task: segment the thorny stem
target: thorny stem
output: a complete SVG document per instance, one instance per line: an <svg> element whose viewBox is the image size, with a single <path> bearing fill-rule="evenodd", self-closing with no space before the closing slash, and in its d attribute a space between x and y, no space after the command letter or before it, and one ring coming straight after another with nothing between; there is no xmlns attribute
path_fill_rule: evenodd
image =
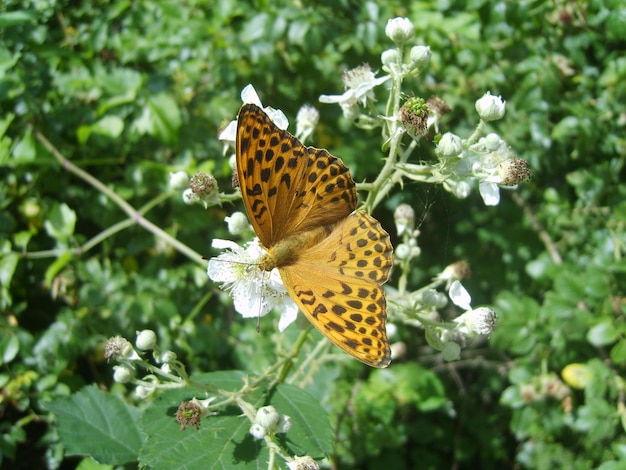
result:
<svg viewBox="0 0 626 470"><path fill-rule="evenodd" d="M383 140L390 139L390 144L389 153L384 166L374 182L372 184L371 189L364 204L364 209L371 213L374 209L388 193L397 181L390 177L395 167L397 155L403 133L398 123L395 119L399 111L401 95L402 73L391 73L392 83L386 109L386 116L391 118L386 120L383 126ZM398 65L401 70L403 60L402 48L398 48Z"/></svg>

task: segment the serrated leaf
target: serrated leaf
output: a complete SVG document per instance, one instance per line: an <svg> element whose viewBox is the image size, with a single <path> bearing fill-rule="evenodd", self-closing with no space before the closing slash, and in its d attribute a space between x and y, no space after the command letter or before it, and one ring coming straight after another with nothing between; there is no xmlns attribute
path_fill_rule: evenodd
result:
<svg viewBox="0 0 626 470"><path fill-rule="evenodd" d="M308 455L315 459L320 459L331 454L333 447L333 431L326 411L316 399L298 387L288 384L280 384L272 395L269 402L279 413L290 417L293 424L292 428L287 434L290 449L294 455Z"/></svg>
<svg viewBox="0 0 626 470"><path fill-rule="evenodd" d="M99 462L114 465L118 465L135 461L142 443L142 437L136 424L140 411L125 404L116 396L102 392L93 384L67 398L60 399L48 404L46 408L55 414L59 436L68 453L72 455L90 455Z"/></svg>
<svg viewBox="0 0 626 470"><path fill-rule="evenodd" d="M219 470L234 468L253 469L267 469L269 453L264 441L255 441L249 433L251 424L238 407L232 406L215 415L203 418L198 430L188 426L183 432L175 420L175 414L180 403L195 398L200 399L208 398L191 387L169 391L161 395L146 409L139 423L141 429L148 437L140 453L140 463L154 469L169 469L174 468L188 470L200 469ZM251 396L246 396L246 400L258 408L268 404L274 406L279 413L290 416L293 428L286 434L279 434L277 440L293 455L307 454L315 458L320 458L332 452L332 430L326 412L316 400L307 393L294 386L281 384L266 399L259 389ZM211 384L221 389L234 391L242 387L245 376L240 371L207 373L194 378L195 382Z"/></svg>
<svg viewBox="0 0 626 470"><path fill-rule="evenodd" d="M266 446L249 435L250 423L245 417L241 416L241 410L236 407L230 407L218 415L203 418L198 430L188 427L182 432L174 417L180 403L194 398L201 399L208 398L194 389L188 387L164 392L145 411L139 423L140 428L148 437L140 452L140 463L154 470L175 468L181 470L218 470L235 468L250 469L266 469L269 456ZM244 375L238 371L208 373L193 379L197 382L210 384L222 389L234 391L242 387Z"/></svg>

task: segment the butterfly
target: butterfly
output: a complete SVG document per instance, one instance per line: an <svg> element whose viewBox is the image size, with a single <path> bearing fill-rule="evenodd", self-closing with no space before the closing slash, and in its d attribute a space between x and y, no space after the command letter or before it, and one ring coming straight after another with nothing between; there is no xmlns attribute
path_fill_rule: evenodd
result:
<svg viewBox="0 0 626 470"><path fill-rule="evenodd" d="M389 236L377 220L364 211L355 211L357 200L355 185L348 169L341 160L325 150L305 146L290 133L277 127L262 109L253 104L244 104L240 110L237 123L236 150L237 175L244 205L253 228L267 252L259 261L259 268L265 272L277 267L287 292L310 322L333 343L355 358L368 365L380 368L388 366L391 359L386 330L386 301L382 286L388 279L392 263L392 247Z"/></svg>

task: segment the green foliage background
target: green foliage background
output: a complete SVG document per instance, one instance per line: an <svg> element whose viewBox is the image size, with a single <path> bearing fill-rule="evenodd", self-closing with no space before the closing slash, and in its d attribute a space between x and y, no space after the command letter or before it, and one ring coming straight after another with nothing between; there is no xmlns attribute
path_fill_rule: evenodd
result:
<svg viewBox="0 0 626 470"><path fill-rule="evenodd" d="M464 351L462 361L447 364L426 345L421 330L405 328L398 335L408 345L407 355L386 370L370 370L352 360L322 369L305 389L329 412L334 432L332 459L338 468L622 468L626 465L625 406L626 323L625 318L626 188L623 184L626 116L626 9L621 1L472 1L468 2L334 1L27 1L5 0L0 7L0 363L0 463L19 468L73 468L81 458L63 442L58 420L64 398L93 383L137 408L144 406L113 379L101 352L106 339L117 334L131 339L137 329L155 329L162 347L174 350L192 373L235 369L256 374L272 363L276 345L288 350L298 332L279 336L272 321L263 321L261 334L235 314L226 297L207 280L203 261L164 243L93 185L63 168L50 146L186 246L209 257L212 238L229 238L222 219L241 205L216 207L184 206L178 193L168 192L169 171L203 171L215 175L224 191L229 191L231 173L217 138L219 128L236 116L241 88L252 82L264 103L284 110L292 121L301 103L313 103L323 113L314 144L342 157L359 182L375 176L382 156L378 136L349 127L337 107L316 105L319 94L340 94L340 73L367 61L377 69L381 52L392 45L383 32L388 18L407 16L417 27L416 44L430 45L433 55L427 73L407 84L407 95L440 95L452 108L442 128L468 133L476 121L473 104L486 90L507 100L507 114L493 126L532 167L533 180L503 195L501 205L486 208L476 193L462 202L438 189L410 185L390 198L376 216L391 233L393 208L406 201L422 216L420 243L424 255L413 279L416 288L457 258L470 261L474 277L466 284L475 304L493 304L500 321L489 343ZM578 381L560 373L570 364L580 364L590 380ZM134 412L120 413L128 418L111 426L135 425Z"/></svg>

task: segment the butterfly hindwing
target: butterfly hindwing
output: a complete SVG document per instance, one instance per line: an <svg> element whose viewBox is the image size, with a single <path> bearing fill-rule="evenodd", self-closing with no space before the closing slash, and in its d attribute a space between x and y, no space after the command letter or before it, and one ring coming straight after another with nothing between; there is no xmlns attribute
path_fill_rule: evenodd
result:
<svg viewBox="0 0 626 470"><path fill-rule="evenodd" d="M363 211L357 211L336 224L328 236L316 245L299 254L295 262L279 269L284 285L303 313L328 339L354 357L373 367L386 367L390 361L390 351L385 329L386 315L386 302L381 285L387 281L391 267L392 248L387 234L376 220Z"/></svg>

